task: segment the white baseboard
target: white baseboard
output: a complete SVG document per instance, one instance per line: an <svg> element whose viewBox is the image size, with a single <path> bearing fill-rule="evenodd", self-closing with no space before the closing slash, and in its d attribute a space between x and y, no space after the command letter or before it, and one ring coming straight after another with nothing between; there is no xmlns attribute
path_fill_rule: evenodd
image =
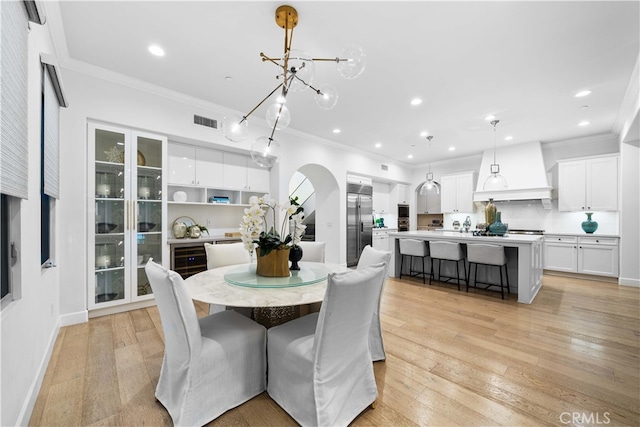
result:
<svg viewBox="0 0 640 427"><path fill-rule="evenodd" d="M62 327L76 324L85 323L88 321L88 310L84 310L79 312L66 314L59 317L59 326Z"/></svg>
<svg viewBox="0 0 640 427"><path fill-rule="evenodd" d="M620 277L618 281L618 284L622 286L636 287L640 287L640 279L626 278Z"/></svg>
<svg viewBox="0 0 640 427"><path fill-rule="evenodd" d="M60 331L60 319L59 317L57 324L53 330L48 342L46 351L41 361L36 375L29 389L18 418L16 425L23 426L28 426L42 383L50 361L55 343Z"/></svg>

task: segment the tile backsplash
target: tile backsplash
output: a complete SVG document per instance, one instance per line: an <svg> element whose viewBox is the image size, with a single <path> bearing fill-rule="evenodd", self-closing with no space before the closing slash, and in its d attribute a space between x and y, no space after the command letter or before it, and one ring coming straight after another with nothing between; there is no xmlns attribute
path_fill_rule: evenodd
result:
<svg viewBox="0 0 640 427"><path fill-rule="evenodd" d="M498 210L501 214L502 223L507 223L511 229L526 229L543 230L547 233L569 233L584 234L580 224L587 219L585 212L561 212L557 210L557 200L552 200L552 209L544 209L540 201L526 201L494 202ZM591 219L598 222L598 229L595 234L620 234L619 225L619 212L601 212L595 211ZM444 228L452 228L453 220L457 220L462 224L468 214L471 218L473 230L476 223L484 222L484 208L487 203L475 203L476 212L471 214L466 213L444 214Z"/></svg>

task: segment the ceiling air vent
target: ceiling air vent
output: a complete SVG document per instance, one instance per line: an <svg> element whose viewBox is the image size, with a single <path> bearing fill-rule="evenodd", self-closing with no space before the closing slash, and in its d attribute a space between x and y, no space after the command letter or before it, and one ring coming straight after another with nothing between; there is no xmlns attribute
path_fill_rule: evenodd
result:
<svg viewBox="0 0 640 427"><path fill-rule="evenodd" d="M217 120L197 115L194 115L194 123L199 125L217 129Z"/></svg>
<svg viewBox="0 0 640 427"><path fill-rule="evenodd" d="M388 171L388 165L382 164L381 166L381 170L386 171Z"/></svg>

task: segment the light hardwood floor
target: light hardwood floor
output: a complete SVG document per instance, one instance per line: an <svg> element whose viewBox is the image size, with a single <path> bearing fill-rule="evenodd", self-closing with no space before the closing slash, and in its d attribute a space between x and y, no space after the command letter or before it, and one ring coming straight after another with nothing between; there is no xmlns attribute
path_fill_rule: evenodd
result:
<svg viewBox="0 0 640 427"><path fill-rule="evenodd" d="M498 293L478 291L466 293L444 284L423 285L421 281L389 279L382 300L383 333L387 352L387 361L374 363L379 395L377 408L364 411L352 424L359 426L472 426L481 425L530 426L575 424L640 426L640 290L601 282L545 275L542 289L532 305L517 304L515 297L502 301ZM156 307L92 319L88 323L61 328L29 425L55 426L98 425L172 425L167 412L154 398L163 352L163 335ZM264 426L284 426L297 424L264 393L215 420L209 425ZM205 315L206 306L196 303L198 315Z"/></svg>

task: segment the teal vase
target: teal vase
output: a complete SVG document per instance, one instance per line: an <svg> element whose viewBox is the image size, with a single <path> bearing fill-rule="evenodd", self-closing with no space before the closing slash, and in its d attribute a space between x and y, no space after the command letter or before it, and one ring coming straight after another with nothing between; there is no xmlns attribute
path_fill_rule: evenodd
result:
<svg viewBox="0 0 640 427"><path fill-rule="evenodd" d="M594 233L597 229L598 228L598 224L597 222L592 220L591 218L593 214L592 212L586 212L587 218L587 220L582 222L581 224L582 228L586 233L590 234Z"/></svg>
<svg viewBox="0 0 640 427"><path fill-rule="evenodd" d="M507 227L501 222L501 212L496 212L496 219L494 223L493 223L489 226L489 230L490 234L499 236L503 236L506 232L507 231Z"/></svg>

